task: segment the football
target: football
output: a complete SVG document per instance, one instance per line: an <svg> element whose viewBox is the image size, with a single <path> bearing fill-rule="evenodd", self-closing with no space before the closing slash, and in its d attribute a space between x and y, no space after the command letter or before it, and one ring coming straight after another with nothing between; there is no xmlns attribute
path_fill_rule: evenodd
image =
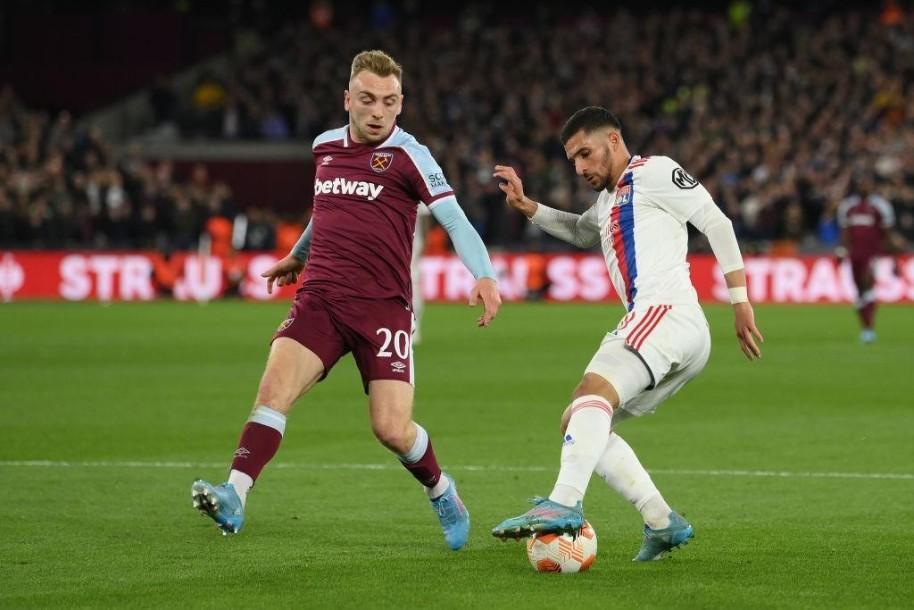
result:
<svg viewBox="0 0 914 610"><path fill-rule="evenodd" d="M569 534L558 534L552 533L536 535L529 539L526 546L528 558L532 566L539 572L551 572L572 573L583 572L589 569L596 559L597 547L597 538L595 532L589 523L585 521L584 526L577 536L573 537Z"/></svg>

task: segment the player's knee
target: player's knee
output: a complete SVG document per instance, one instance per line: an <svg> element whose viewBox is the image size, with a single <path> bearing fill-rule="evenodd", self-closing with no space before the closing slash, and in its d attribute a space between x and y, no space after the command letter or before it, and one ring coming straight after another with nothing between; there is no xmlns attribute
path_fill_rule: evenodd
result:
<svg viewBox="0 0 914 610"><path fill-rule="evenodd" d="M606 399L614 410L618 407L620 400L614 387L605 379L596 374L586 373L572 394L572 401L583 396L594 395L600 396ZM572 406L571 403L563 412L560 419L560 430L563 437L570 422Z"/></svg>
<svg viewBox="0 0 914 610"><path fill-rule="evenodd" d="M590 373L586 373L572 394L572 400L588 395L597 395L606 399L614 409L618 407L620 400L617 392L612 384L601 376Z"/></svg>
<svg viewBox="0 0 914 610"><path fill-rule="evenodd" d="M402 422L391 419L381 419L372 422L372 429L375 436L380 443L390 450L400 455L405 454L410 450L408 422Z"/></svg>
<svg viewBox="0 0 914 610"><path fill-rule="evenodd" d="M291 410L292 405L297 397L298 393L294 390L271 376L265 375L260 384L257 393L255 401L255 406L265 405L281 413L286 414Z"/></svg>

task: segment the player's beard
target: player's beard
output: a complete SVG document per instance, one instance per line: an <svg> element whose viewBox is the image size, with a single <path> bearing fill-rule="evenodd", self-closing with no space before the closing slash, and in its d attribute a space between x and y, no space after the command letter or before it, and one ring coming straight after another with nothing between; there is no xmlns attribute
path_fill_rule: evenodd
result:
<svg viewBox="0 0 914 610"><path fill-rule="evenodd" d="M362 143L370 145L374 143L374 140L371 135L368 134L366 129L361 126L359 126L356 131L357 131L357 135L359 139Z"/></svg>
<svg viewBox="0 0 914 610"><path fill-rule="evenodd" d="M595 192L600 192L608 188L611 182L612 173L612 159L609 148L608 146L604 145L603 148L604 159L606 159L606 164L605 173L602 177L602 179L597 186L592 187Z"/></svg>
<svg viewBox="0 0 914 610"><path fill-rule="evenodd" d="M378 135L374 135L369 132L368 124L369 120L367 120L360 123L352 118L350 122L354 125L356 134L363 144L371 145L380 143L391 130L387 127L383 127L378 133Z"/></svg>

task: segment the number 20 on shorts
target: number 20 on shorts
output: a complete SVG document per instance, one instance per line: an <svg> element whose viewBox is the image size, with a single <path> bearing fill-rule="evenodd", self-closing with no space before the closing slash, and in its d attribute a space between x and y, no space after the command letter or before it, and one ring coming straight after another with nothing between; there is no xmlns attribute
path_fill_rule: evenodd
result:
<svg viewBox="0 0 914 610"><path fill-rule="evenodd" d="M377 335L384 335L384 342L377 354L377 357L385 358L389 358L393 355L389 348L393 348L397 356L401 359L405 359L409 357L410 349L410 336L405 330L399 330L394 333L388 328L379 328L376 332Z"/></svg>

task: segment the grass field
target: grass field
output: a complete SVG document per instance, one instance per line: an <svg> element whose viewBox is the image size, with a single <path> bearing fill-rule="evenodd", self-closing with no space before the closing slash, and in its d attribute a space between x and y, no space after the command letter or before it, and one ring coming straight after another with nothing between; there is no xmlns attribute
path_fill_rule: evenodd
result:
<svg viewBox="0 0 914 610"><path fill-rule="evenodd" d="M619 318L619 306L506 305L492 328L474 329L474 313L458 306L429 307L422 345L417 348L417 419L429 430L442 463L457 479L474 522L470 544L458 554L447 550L422 490L372 438L356 370L349 358L296 407L281 450L250 496L247 525L240 536L226 538L190 508L189 486L195 475L222 480L259 379L270 333L284 317L286 304L230 303L208 304L12 304L0 308L0 607L462 607L649 608L668 607L884 608L914 606L914 309L888 306L879 310L879 343L859 346L853 313L848 307L759 307L756 314L767 341L761 362L747 363L732 338L729 308L708 308L715 348L705 372L652 416L623 424L618 431L632 444L670 502L693 522L694 542L663 562L631 564L640 542L639 515L595 477L584 506L599 538L599 558L591 571L577 576L533 573L519 544L494 541L488 531L498 521L526 509L526 498L551 490L559 457L558 417L604 331Z"/></svg>

